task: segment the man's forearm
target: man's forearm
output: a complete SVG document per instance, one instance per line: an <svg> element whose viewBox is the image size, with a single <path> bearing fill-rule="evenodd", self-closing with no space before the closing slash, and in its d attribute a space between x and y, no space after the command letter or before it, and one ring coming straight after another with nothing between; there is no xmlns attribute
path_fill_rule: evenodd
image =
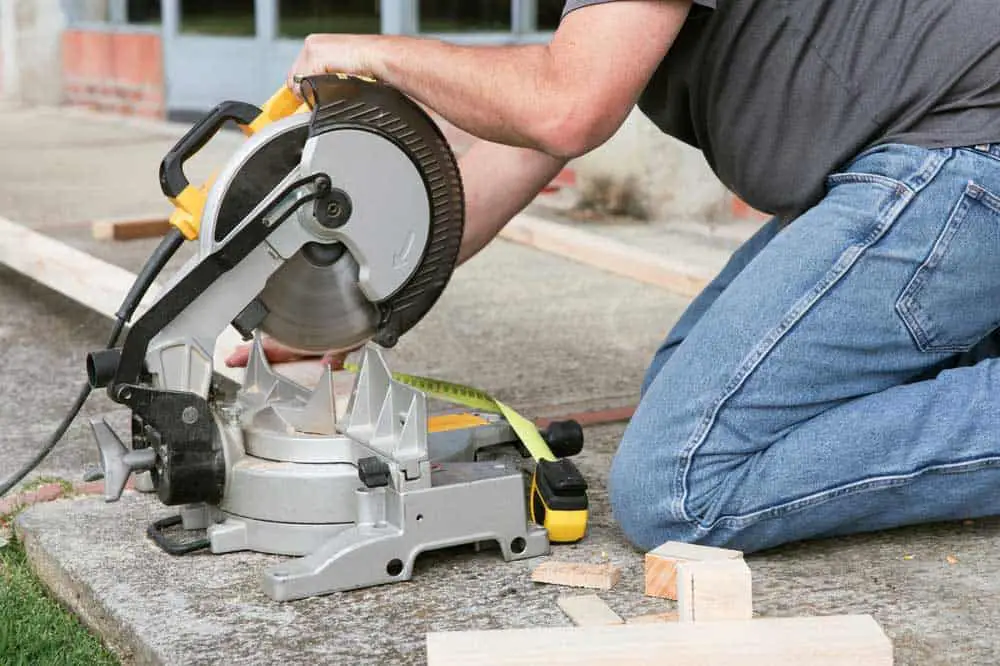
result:
<svg viewBox="0 0 1000 666"><path fill-rule="evenodd" d="M548 138L556 130L545 123L560 123L571 101L559 85L557 68L553 67L547 45L529 45L502 47L475 47L454 45L434 40L408 37L386 37L379 41L373 66L375 76L438 112L449 122L474 135L493 142L554 152ZM448 63L447 68L436 67L435 63Z"/></svg>
<svg viewBox="0 0 1000 666"><path fill-rule="evenodd" d="M537 151L481 141L473 145L459 161L465 193L466 223L458 263L464 263L489 243L509 220L531 202L538 192L556 176L565 164L565 160L553 157ZM503 187L496 187L497 182L503 183Z"/></svg>

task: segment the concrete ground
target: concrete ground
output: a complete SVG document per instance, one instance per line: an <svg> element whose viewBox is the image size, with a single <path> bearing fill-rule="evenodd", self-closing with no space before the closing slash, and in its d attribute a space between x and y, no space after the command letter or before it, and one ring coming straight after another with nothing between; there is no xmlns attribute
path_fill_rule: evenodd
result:
<svg viewBox="0 0 1000 666"><path fill-rule="evenodd" d="M173 558L159 552L143 535L148 521L172 512L145 496L129 494L117 505L87 498L40 504L21 515L20 526L35 565L53 590L135 663L175 664L352 663L422 663L425 631L569 624L554 603L562 589L530 583L529 572L537 562L503 563L495 553L459 549L422 557L412 582L285 604L270 602L258 588L258 572L277 558L251 554ZM633 401L648 358L686 303L673 295L519 246L498 242L459 272L436 309L387 356L393 368L481 386L530 415L555 404L599 406ZM754 575L755 611L762 617L870 612L895 642L897 664L993 664L1000 646L999 520L923 527L796 545L747 558ZM155 182L159 160L178 135L178 127L108 121L73 112L0 110L0 214L129 268L137 268L156 241L108 244L91 241L87 222L100 217L154 214L168 210ZM83 378L84 354L103 343L107 321L0 267L0 345L0 478L5 478L28 457L57 424ZM575 561L611 560L623 568L622 583L602 597L625 617L669 609L669 603L642 596L642 556L626 544L609 516L604 479L623 424L589 428L580 466L592 485L591 533L580 545L555 547L554 557ZM97 456L82 417L39 472L76 481ZM212 144L195 170L202 174L227 154L236 136ZM99 394L87 406L86 414L122 413Z"/></svg>

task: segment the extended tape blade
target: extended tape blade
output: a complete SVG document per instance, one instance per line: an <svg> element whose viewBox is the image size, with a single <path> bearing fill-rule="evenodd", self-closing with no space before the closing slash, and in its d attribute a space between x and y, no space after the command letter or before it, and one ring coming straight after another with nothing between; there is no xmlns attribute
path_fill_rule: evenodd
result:
<svg viewBox="0 0 1000 666"><path fill-rule="evenodd" d="M500 414L506 419L529 453L536 461L541 460L555 461L556 458L533 422L521 415L509 406L497 400L485 392L473 387L426 377L401 373L392 373L393 379L417 389L431 397L480 411ZM345 364L345 369L355 373L359 368L353 364Z"/></svg>

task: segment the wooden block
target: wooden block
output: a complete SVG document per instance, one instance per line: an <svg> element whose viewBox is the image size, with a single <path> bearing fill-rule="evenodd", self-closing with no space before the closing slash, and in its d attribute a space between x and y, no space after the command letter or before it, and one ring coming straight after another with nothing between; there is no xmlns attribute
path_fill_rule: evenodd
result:
<svg viewBox="0 0 1000 666"><path fill-rule="evenodd" d="M571 666L626 666L634 664L666 664L715 666L891 666L893 659L892 643L872 616L829 616L820 617L765 619L712 623L671 623L592 627L570 627L428 633L426 638L428 666L520 665Z"/></svg>
<svg viewBox="0 0 1000 666"><path fill-rule="evenodd" d="M678 622L679 616L677 611L663 613L651 614L633 617L627 620L627 624L644 624L657 623Z"/></svg>
<svg viewBox="0 0 1000 666"><path fill-rule="evenodd" d="M573 622L577 626L595 626L618 625L625 623L602 599L595 594L573 596L567 595L560 596L556 601L559 606Z"/></svg>
<svg viewBox="0 0 1000 666"><path fill-rule="evenodd" d="M608 590L618 583L620 579L620 569L612 564L595 564L549 561L541 564L533 570L531 578L534 582L567 586Z"/></svg>
<svg viewBox="0 0 1000 666"><path fill-rule="evenodd" d="M682 561L709 561L742 558L743 553L739 551L677 542L668 542L645 554L645 594L649 596L677 600L675 564Z"/></svg>
<svg viewBox="0 0 1000 666"><path fill-rule="evenodd" d="M161 237L167 234L171 227L168 219L161 217L137 219L103 220L92 223L92 237L98 240L109 240L122 241Z"/></svg>
<svg viewBox="0 0 1000 666"><path fill-rule="evenodd" d="M735 620L748 620L752 618L752 583L750 569L742 559L731 559L699 562L687 561L677 563L677 584L679 620L701 622Z"/></svg>

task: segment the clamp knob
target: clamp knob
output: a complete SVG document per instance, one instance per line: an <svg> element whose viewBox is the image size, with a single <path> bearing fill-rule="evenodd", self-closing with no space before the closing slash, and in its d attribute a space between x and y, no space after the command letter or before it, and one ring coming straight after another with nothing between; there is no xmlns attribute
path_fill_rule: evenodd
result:
<svg viewBox="0 0 1000 666"><path fill-rule="evenodd" d="M156 452L151 448L128 450L106 420L102 418L91 420L90 424L99 448L101 475L105 481L105 502L113 502L119 500L130 475L134 472L151 470L156 464ZM92 474L90 478L97 478L98 474Z"/></svg>
<svg viewBox="0 0 1000 666"><path fill-rule="evenodd" d="M584 433L580 424L574 420L558 421L550 423L542 435L554 455L558 458L565 458L575 456L582 451L584 444Z"/></svg>
<svg viewBox="0 0 1000 666"><path fill-rule="evenodd" d="M366 487L371 489L389 486L390 481L391 471L389 464L377 457L373 456L358 460L358 470L359 478Z"/></svg>

